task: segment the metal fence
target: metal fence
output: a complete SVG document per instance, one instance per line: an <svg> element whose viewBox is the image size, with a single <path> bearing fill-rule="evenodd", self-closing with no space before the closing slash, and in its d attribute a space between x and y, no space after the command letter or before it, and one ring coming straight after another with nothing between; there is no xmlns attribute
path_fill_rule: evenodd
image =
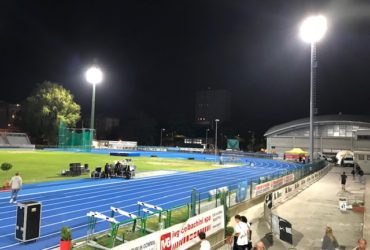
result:
<svg viewBox="0 0 370 250"><path fill-rule="evenodd" d="M281 187L299 180L307 176L324 168L326 164L325 160L308 164L302 164L302 166L293 170L283 170L276 174L263 176L258 178L254 178L231 180L227 185L206 191L201 191L193 190L191 195L192 211L192 215L196 215L214 208L223 204L222 199L223 195L227 195L225 201L227 207L231 207L243 202L245 202L251 199ZM270 184L269 188L264 188L261 192L255 191L265 183Z"/></svg>

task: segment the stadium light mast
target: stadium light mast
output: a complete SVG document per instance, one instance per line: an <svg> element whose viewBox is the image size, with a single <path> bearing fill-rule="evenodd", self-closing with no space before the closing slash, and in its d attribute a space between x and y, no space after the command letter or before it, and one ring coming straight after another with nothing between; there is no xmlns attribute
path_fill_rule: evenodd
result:
<svg viewBox="0 0 370 250"><path fill-rule="evenodd" d="M163 133L165 130L165 128L161 128L160 133L160 147L162 147L162 139Z"/></svg>
<svg viewBox="0 0 370 250"><path fill-rule="evenodd" d="M217 158L217 155L218 147L217 142L217 136L218 122L220 121L219 119L215 119L215 162Z"/></svg>
<svg viewBox="0 0 370 250"><path fill-rule="evenodd" d="M207 150L208 138L208 133L210 130L208 127L206 130L206 134L205 141L206 148Z"/></svg>
<svg viewBox="0 0 370 250"><path fill-rule="evenodd" d="M87 82L88 82L93 85L92 96L91 114L90 121L90 129L94 129L94 125L95 105L95 92L96 84L98 84L102 82L103 78L103 74L101 70L96 66L92 66L86 71L85 75Z"/></svg>
<svg viewBox="0 0 370 250"><path fill-rule="evenodd" d="M314 134L313 127L314 105L315 105L314 100L315 90L317 78L317 71L318 65L317 58L316 45L324 36L326 32L327 28L327 22L325 17L321 15L316 15L318 16L313 16L309 17L302 22L300 29L300 35L303 41L310 43L311 47L311 54L310 77L310 120L309 124L310 126L309 130L310 130L309 134L310 138L309 147L310 159L312 162L314 155Z"/></svg>

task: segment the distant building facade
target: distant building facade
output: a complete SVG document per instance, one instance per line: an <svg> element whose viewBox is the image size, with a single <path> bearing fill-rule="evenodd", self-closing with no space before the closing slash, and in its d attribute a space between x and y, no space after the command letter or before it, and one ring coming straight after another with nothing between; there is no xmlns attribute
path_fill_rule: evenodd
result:
<svg viewBox="0 0 370 250"><path fill-rule="evenodd" d="M212 126L215 119L219 119L221 123L230 119L231 111L231 95L229 91L223 90L213 90L209 89L204 91L198 91L196 94L195 119L195 124L203 126Z"/></svg>
<svg viewBox="0 0 370 250"><path fill-rule="evenodd" d="M359 150L370 151L370 116L342 115L322 115L314 117L314 150L316 153L329 154L334 154L341 150ZM297 147L307 151L309 150L309 118L304 118L275 126L269 129L264 135L267 140L267 149L269 153L276 153L282 156L284 152L293 148Z"/></svg>
<svg viewBox="0 0 370 250"><path fill-rule="evenodd" d="M0 129L3 129L12 130L14 126L14 123L17 113L20 109L20 104L10 104L3 101L0 101Z"/></svg>
<svg viewBox="0 0 370 250"><path fill-rule="evenodd" d="M118 118L108 117L98 117L98 119L96 121L96 125L97 137L100 139L112 139L112 134L114 131L114 130L118 128L120 124L120 120Z"/></svg>

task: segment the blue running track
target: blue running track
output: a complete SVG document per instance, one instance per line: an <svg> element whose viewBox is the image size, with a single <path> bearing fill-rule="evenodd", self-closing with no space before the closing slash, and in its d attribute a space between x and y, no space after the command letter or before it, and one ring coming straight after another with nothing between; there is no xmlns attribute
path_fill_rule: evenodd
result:
<svg viewBox="0 0 370 250"><path fill-rule="evenodd" d="M254 167L234 167L198 172L181 172L170 175L129 180L117 179L98 180L84 179L25 185L19 196L19 202L33 200L42 202L41 239L28 243L20 243L14 239L16 215L16 208L14 204L9 204L9 193L0 193L0 249L48 249L58 246L60 237L60 230L63 225L71 226L74 239L86 236L87 228L87 218L86 214L90 211L96 211L110 216L110 205L129 212L137 213L137 201L142 201L157 205L165 208L169 208L189 203L192 188L196 188L199 192L203 192L204 199L208 190L223 186L236 187L238 181L257 178L269 175L276 175L301 166L296 164L263 159L244 159L254 163ZM110 226L107 222L99 221L96 226L96 232L108 230ZM116 215L117 219L122 221L128 219Z"/></svg>

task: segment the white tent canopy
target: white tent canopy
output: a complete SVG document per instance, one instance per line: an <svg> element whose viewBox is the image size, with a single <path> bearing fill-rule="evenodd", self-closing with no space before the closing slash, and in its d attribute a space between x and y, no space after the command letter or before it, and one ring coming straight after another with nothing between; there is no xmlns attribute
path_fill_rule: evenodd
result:
<svg viewBox="0 0 370 250"><path fill-rule="evenodd" d="M336 156L336 158L338 161L339 164L342 160L343 159L347 157L352 157L352 158L354 157L354 153L351 151L345 150L341 150L343 151L339 151Z"/></svg>

